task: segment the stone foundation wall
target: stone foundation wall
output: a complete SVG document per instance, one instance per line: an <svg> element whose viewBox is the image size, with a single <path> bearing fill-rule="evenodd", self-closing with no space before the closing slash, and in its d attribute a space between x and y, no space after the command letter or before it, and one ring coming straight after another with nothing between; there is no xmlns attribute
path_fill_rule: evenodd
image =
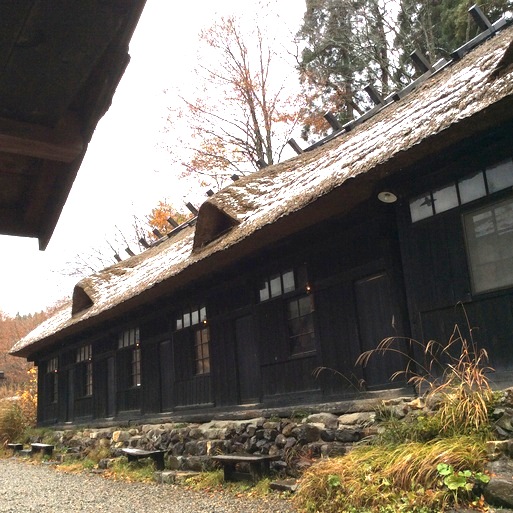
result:
<svg viewBox="0 0 513 513"><path fill-rule="evenodd" d="M148 424L125 428L85 428L78 431L53 431L53 442L68 454L86 458L91 451L101 451L111 457L122 455L121 449L129 447L150 450L166 450L166 467L175 470L205 470L213 467L211 456L221 454L245 453L254 454L267 454L277 457L272 463L273 469L282 473L294 476L317 458L344 454L351 448L352 444L377 433L376 412L372 411L361 411L339 415L332 413L314 413L301 418L261 417L243 420L216 420L205 423L172 423ZM402 417L419 408L419 402L410 398L397 398L382 402L384 408L388 408L396 415Z"/></svg>
<svg viewBox="0 0 513 513"><path fill-rule="evenodd" d="M128 428L91 428L78 431L54 431L44 437L45 442L55 444L65 458L82 458L93 455L101 457L99 468L107 468L113 460L123 454L122 449L131 448L166 451L165 464L168 470L200 471L214 469L213 455L238 453L261 454L276 456L271 468L283 476L297 476L318 458L345 454L357 442L377 434L383 428L380 423L381 418L393 416L406 421L416 415L427 414L437 408L436 401L428 405L420 398L395 398L364 406L361 401L351 413L338 414L331 412L305 414L303 418L294 417L290 418L274 416L240 420L215 420L203 423L166 423L141 425ZM503 399L492 414L495 440L487 443L488 463L486 470L491 478L483 493L491 505L513 508L513 388L504 390Z"/></svg>
<svg viewBox="0 0 513 513"><path fill-rule="evenodd" d="M106 459L121 456L123 448L129 447L150 450L166 450L166 468L173 470L207 470L214 467L211 457L220 454L246 453L272 455L276 458L272 463L272 468L284 475L296 476L318 458L345 454L357 442L377 434L381 428L377 411L384 416L392 415L398 418L405 418L428 412L433 405L426 405L422 399L404 397L380 401L378 410L373 404L372 410L340 414L324 412L306 415L302 418L264 417L241 420L215 420L205 423L171 423L147 424L126 428L85 428L78 431L56 431L52 432L53 443L71 457L86 457L92 452L100 452ZM498 438L507 439L513 437L513 389L508 389L505 394L505 405L494 412ZM503 453L504 444L490 443L490 459L498 459L496 453Z"/></svg>

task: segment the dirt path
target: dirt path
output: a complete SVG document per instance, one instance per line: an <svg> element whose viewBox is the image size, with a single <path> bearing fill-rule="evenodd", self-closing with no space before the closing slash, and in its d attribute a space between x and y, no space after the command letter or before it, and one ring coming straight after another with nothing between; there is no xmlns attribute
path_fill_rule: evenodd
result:
<svg viewBox="0 0 513 513"><path fill-rule="evenodd" d="M255 499L239 498L223 492L208 493L191 491L179 486L121 482L110 480L94 474L66 474L44 464L35 464L15 459L1 459L0 464L0 513L23 513L27 512L48 513L97 513L103 511L110 513L281 513L291 513L295 511L288 501L273 498Z"/></svg>

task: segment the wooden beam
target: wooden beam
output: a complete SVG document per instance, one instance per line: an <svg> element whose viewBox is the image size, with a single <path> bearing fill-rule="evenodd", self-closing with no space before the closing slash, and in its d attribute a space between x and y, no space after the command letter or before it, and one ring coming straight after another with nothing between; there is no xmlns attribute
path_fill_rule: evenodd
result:
<svg viewBox="0 0 513 513"><path fill-rule="evenodd" d="M24 210L23 209L12 207L14 208L0 208L0 233L6 235L24 237L38 237L37 228L27 226L23 219Z"/></svg>
<svg viewBox="0 0 513 513"><path fill-rule="evenodd" d="M61 122L58 127L52 128L0 118L0 151L7 153L32 157L61 162L70 163L80 155L85 147L79 128L78 122L70 116Z"/></svg>

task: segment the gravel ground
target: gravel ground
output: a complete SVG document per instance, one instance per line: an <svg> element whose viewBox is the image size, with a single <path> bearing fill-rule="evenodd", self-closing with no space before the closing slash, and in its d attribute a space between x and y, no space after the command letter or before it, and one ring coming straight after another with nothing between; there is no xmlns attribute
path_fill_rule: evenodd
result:
<svg viewBox="0 0 513 513"><path fill-rule="evenodd" d="M110 480L94 474L66 474L44 464L33 464L15 459L0 459L0 513L23 513L27 512L48 513L73 513L77 512L94 513L102 512L115 513L261 513L291 513L295 511L288 501L274 498L263 498L255 499L239 498L223 492L210 493L191 491L179 486L164 484L129 483Z"/></svg>

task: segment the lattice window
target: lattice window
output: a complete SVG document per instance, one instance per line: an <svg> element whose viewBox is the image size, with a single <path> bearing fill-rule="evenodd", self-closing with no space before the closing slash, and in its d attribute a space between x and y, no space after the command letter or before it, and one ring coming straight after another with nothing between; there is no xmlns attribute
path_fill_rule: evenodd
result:
<svg viewBox="0 0 513 513"><path fill-rule="evenodd" d="M480 293L509 287L513 286L513 199L509 198L466 214L464 220L466 240L473 292Z"/></svg>
<svg viewBox="0 0 513 513"><path fill-rule="evenodd" d="M307 294L292 299L287 302L287 318L290 343L290 350L292 355L297 355L310 352L316 350L315 340L314 317L314 300L313 295Z"/></svg>
<svg viewBox="0 0 513 513"><path fill-rule="evenodd" d="M209 349L210 337L209 328L202 328L195 331L195 367L197 375L206 374L210 373L210 353Z"/></svg>

